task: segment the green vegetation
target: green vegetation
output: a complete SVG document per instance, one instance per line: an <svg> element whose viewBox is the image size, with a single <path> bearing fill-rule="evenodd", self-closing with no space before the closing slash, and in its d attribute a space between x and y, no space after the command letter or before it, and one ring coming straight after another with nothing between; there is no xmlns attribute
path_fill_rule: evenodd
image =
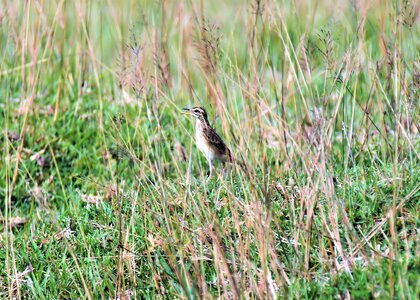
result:
<svg viewBox="0 0 420 300"><path fill-rule="evenodd" d="M4 200L0 210L0 298L64 299L227 298L418 299L420 295L419 201L420 29L416 1L313 1L193 1L189 0L97 1L19 1L5 0L0 3L0 198ZM185 106L205 106L212 122L231 150L236 160L224 176L218 174L206 182L207 163L194 144L194 123L180 113Z"/></svg>

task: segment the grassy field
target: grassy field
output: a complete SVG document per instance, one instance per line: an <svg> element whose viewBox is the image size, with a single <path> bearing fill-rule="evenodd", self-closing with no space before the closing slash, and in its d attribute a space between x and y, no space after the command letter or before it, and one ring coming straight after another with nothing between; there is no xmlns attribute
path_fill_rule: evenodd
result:
<svg viewBox="0 0 420 300"><path fill-rule="evenodd" d="M419 241L420 159L420 40L419 9L414 0L388 1L313 1L237 0L227 1L159 0L126 1L4 0L0 1L0 189L0 299L164 299L168 298L279 299L420 299L420 245ZM206 183L208 165L194 143L194 121L180 113L183 107L202 106L209 112L210 120L236 158L225 176L217 164L215 175Z"/></svg>

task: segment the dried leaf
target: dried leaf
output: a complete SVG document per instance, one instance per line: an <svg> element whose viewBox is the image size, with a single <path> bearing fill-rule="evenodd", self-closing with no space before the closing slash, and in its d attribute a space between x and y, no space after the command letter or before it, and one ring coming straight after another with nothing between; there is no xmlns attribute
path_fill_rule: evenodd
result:
<svg viewBox="0 0 420 300"><path fill-rule="evenodd" d="M10 141L15 142L13 141L18 141L20 138L20 136L14 132L12 131L8 131L8 137Z"/></svg>
<svg viewBox="0 0 420 300"><path fill-rule="evenodd" d="M131 300L133 296L134 292L133 293L133 288L130 288L125 291L118 293L117 298L116 296L115 300Z"/></svg>
<svg viewBox="0 0 420 300"><path fill-rule="evenodd" d="M27 220L26 219L25 217L15 216L17 217L9 217L8 220L10 226L13 227L20 225L25 224ZM1 218L1 220L4 224L6 221L6 219L5 218Z"/></svg>
<svg viewBox="0 0 420 300"><path fill-rule="evenodd" d="M29 264L29 266L23 271L14 275L12 278L12 284L11 282L12 290L11 292L13 296L19 288L20 290L20 283L24 281L24 277L28 275L29 273L33 272L33 268L31 264ZM15 297L12 297L12 299L15 299Z"/></svg>
<svg viewBox="0 0 420 300"><path fill-rule="evenodd" d="M96 195L88 194L90 195L81 194L81 199L85 202L89 203L90 204L98 205L99 203L103 201L103 197L99 195L94 196ZM108 197L108 192L107 195Z"/></svg>
<svg viewBox="0 0 420 300"><path fill-rule="evenodd" d="M58 240L64 239L62 238L68 239L73 235L74 231L71 230L70 227L67 227L58 233L54 234L54 238Z"/></svg>
<svg viewBox="0 0 420 300"><path fill-rule="evenodd" d="M153 251L155 247L161 247L163 244L163 239L158 235L155 236L155 238L152 234L148 234L148 239L151 245L151 250Z"/></svg>
<svg viewBox="0 0 420 300"><path fill-rule="evenodd" d="M49 161L45 160L45 159L42 154L45 152L46 148L45 148L42 150L37 152L32 155L31 154L30 160L33 161L35 160L40 167L45 167L49 165Z"/></svg>

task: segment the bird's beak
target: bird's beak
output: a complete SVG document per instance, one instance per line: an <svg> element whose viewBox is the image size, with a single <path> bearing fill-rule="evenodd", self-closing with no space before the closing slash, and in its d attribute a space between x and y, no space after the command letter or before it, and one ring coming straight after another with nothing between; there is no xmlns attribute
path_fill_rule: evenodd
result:
<svg viewBox="0 0 420 300"><path fill-rule="evenodd" d="M183 113L186 114L191 114L191 112L189 108L183 108Z"/></svg>

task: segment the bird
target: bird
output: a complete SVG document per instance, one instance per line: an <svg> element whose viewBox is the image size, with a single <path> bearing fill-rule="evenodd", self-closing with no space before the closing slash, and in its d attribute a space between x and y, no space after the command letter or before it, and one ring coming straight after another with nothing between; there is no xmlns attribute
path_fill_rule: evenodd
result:
<svg viewBox="0 0 420 300"><path fill-rule="evenodd" d="M222 139L211 126L208 120L208 116L206 110L201 107L194 107L190 108L184 108L183 110L185 114L193 116L196 120L195 139L196 144L199 150L203 153L207 160L209 165L209 174L207 179L210 179L212 177L213 169L213 161L218 160L222 162L224 171L226 161L227 162L232 162L232 156L230 151Z"/></svg>

